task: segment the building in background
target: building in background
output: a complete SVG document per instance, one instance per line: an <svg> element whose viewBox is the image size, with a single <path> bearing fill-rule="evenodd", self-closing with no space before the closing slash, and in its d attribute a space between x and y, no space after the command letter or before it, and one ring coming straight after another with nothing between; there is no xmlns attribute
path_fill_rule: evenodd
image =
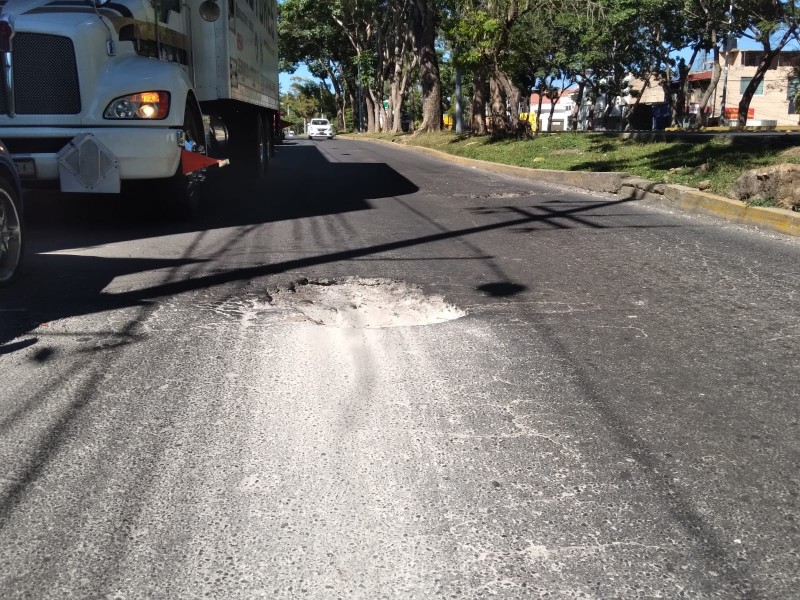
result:
<svg viewBox="0 0 800 600"><path fill-rule="evenodd" d="M565 131L569 129L569 119L576 102L578 90L576 86L563 90L555 101L555 105L553 109L553 101L546 96L542 97L540 131ZM520 112L520 119L529 122L532 128L535 128L536 116L539 105L539 93L531 93L528 113ZM550 119L552 107L553 113Z"/></svg>
<svg viewBox="0 0 800 600"><path fill-rule="evenodd" d="M800 51L786 51L776 55L750 103L747 125L752 126L775 126L798 125L797 96L800 86L796 68L800 63ZM721 114L724 76L721 77L706 107L706 118L701 121L734 125L738 115L738 107L747 86L753 78L762 58L762 52L758 50L742 50L735 48L721 55L720 60L723 70L727 59L728 70L725 115ZM690 72L688 77L689 93L687 100L687 116L693 121L701 120L698 114L700 99L711 83L712 71L708 69ZM653 81L644 91L640 104L647 106L655 106L667 103L666 92L658 82ZM639 90L643 87L643 81L632 81L633 88ZM634 99L627 99L631 104Z"/></svg>

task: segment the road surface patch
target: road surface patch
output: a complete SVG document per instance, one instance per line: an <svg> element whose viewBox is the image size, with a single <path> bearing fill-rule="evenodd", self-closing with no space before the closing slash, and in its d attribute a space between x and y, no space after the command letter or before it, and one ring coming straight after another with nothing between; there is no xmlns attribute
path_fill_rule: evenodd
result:
<svg viewBox="0 0 800 600"><path fill-rule="evenodd" d="M426 294L420 287L402 280L373 278L346 277L333 279L301 279L284 288L279 288L270 294L268 301L273 308L286 310L289 320L314 323L321 326L344 328L379 328L429 325L453 320L466 315L464 311L448 303L440 296Z"/></svg>

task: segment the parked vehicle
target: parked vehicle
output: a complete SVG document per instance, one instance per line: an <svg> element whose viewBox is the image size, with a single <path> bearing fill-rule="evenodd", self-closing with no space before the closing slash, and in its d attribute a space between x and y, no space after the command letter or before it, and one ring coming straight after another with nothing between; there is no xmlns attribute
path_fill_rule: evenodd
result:
<svg viewBox="0 0 800 600"><path fill-rule="evenodd" d="M11 158L4 144L0 141L0 286L8 284L17 276L23 257L25 240L23 218L23 196L19 178Z"/></svg>
<svg viewBox="0 0 800 600"><path fill-rule="evenodd" d="M255 179L266 176L279 121L276 0L230 0L218 6L217 0L87 0L83 2L32 1L3 3L0 19L0 51L4 59L0 90L0 137L4 139L24 182L56 184L63 192L116 193L130 183L147 182L147 189L162 199L164 208L187 214L196 206L197 188L207 168L230 161Z"/></svg>
<svg viewBox="0 0 800 600"><path fill-rule="evenodd" d="M319 119L312 119L309 124L307 130L308 139L310 140L316 137L324 137L331 140L334 136L333 129L329 121L326 119L317 118Z"/></svg>

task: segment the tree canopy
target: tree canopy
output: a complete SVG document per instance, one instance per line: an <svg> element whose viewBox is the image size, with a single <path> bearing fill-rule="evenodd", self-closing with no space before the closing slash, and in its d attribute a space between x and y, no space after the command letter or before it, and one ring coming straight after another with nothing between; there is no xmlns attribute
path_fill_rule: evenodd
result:
<svg viewBox="0 0 800 600"><path fill-rule="evenodd" d="M456 76L467 81L469 121L474 132L520 131L519 114L531 92L555 100L566 86L577 84L581 102L597 102L595 115L601 122L607 119L617 97L637 98L643 91L642 86L661 86L676 118L685 112L689 68L698 55L714 57L711 85L701 103L704 107L721 76L720 55L728 39L748 36L761 47L762 64L744 92L739 111L741 125L749 103L773 58L798 37L800 0L736 0L730 13L731 0L476 0L332 0L323 4L317 0L283 0L278 7L281 69L291 72L304 63L320 85L332 90L329 98L300 85L286 92L288 96L317 99L316 112L330 111L337 116L340 128L361 123L370 131L395 130L408 126L428 131L441 128ZM688 61L676 57L680 51L691 57Z"/></svg>

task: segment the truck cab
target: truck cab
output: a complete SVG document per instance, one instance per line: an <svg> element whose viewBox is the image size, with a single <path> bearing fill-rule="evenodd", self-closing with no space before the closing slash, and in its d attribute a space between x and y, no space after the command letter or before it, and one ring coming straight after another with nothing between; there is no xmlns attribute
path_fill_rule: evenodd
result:
<svg viewBox="0 0 800 600"><path fill-rule="evenodd" d="M80 3L55 0L7 0L0 11L0 133L24 183L50 184L65 192L118 193L126 182L151 182L167 198L191 204L204 169L234 154L257 178L265 175L277 108L277 42L274 28L275 0L230 0L222 11L215 0L86 0ZM219 155L204 161L210 149Z"/></svg>

